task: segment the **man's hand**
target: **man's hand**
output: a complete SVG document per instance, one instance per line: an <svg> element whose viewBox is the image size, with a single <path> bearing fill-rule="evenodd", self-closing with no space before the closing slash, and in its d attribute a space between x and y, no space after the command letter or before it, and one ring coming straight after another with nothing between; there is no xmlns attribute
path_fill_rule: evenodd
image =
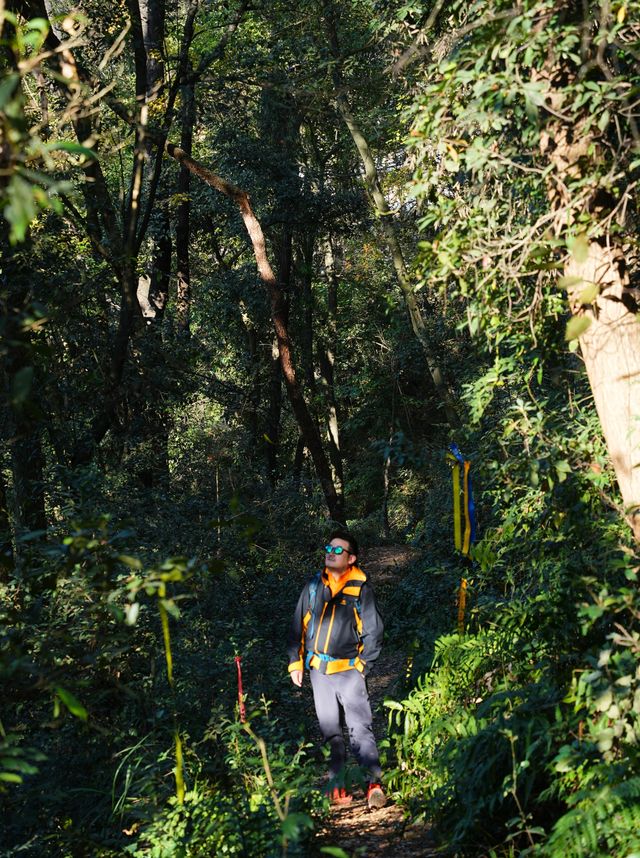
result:
<svg viewBox="0 0 640 858"><path fill-rule="evenodd" d="M296 687L301 687L303 679L303 670L295 670L290 673L291 680Z"/></svg>

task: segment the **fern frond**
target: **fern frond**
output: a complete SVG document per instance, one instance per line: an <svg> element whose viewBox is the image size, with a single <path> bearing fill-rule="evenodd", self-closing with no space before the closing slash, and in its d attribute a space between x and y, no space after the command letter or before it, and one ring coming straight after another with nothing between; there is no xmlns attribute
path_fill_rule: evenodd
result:
<svg viewBox="0 0 640 858"><path fill-rule="evenodd" d="M614 856L626 856L640 848L640 776L636 776L615 784L603 786L599 790L581 791L574 796L572 809L558 820L542 853L549 858L610 858Z"/></svg>

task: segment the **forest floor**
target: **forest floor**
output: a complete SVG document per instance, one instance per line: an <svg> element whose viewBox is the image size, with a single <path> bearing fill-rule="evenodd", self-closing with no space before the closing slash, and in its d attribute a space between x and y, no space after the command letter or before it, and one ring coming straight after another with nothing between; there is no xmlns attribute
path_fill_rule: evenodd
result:
<svg viewBox="0 0 640 858"><path fill-rule="evenodd" d="M339 847L352 858L426 858L437 855L429 827L425 824L413 824L407 819L403 810L390 801L381 809L369 810L363 795L356 789L353 802L347 806L333 807L327 820L317 833L314 846L314 855L320 856L322 846ZM374 719L374 731L378 741L386 735L386 711L382 704L386 697L394 697L394 690L399 685L406 667L406 657L399 651L387 652L383 651L368 684ZM363 555L362 566L371 577L384 615L384 598L380 598L384 592L393 592L393 580L402 574L403 569L415 559L418 552L407 546L386 546L371 549Z"/></svg>

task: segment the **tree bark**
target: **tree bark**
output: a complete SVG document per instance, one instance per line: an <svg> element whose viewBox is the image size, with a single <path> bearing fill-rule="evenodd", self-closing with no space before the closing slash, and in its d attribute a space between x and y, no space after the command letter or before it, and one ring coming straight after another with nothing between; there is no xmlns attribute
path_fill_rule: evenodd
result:
<svg viewBox="0 0 640 858"><path fill-rule="evenodd" d="M313 257L315 241L315 234L310 230L308 234L300 238L300 250L297 260L296 268L301 286L301 296L303 324L301 330L300 340L301 344L301 357L304 371L306 386L311 394L315 394L316 386L314 367L314 357L313 302L312 282L313 276Z"/></svg>
<svg viewBox="0 0 640 858"><path fill-rule="evenodd" d="M344 496L344 476L342 455L341 451L337 399L335 391L335 350L337 342L338 288L338 280L335 264L334 250L330 239L328 239L325 257L325 268L327 279L327 307L328 311L327 328L328 336L323 336L319 351L321 377L327 406L326 419L329 455L334 480L339 494Z"/></svg>
<svg viewBox="0 0 640 858"><path fill-rule="evenodd" d="M325 1L325 20L329 43L335 62L333 70L336 106L351 135L364 167L366 188L380 222L386 245L391 256L397 282L404 298L413 331L422 348L429 375L442 406L447 421L453 429L460 427L460 418L429 341L425 323L407 268L391 210L383 193L374 159L367 141L350 108L340 70L341 57L335 22L331 5Z"/></svg>
<svg viewBox="0 0 640 858"><path fill-rule="evenodd" d="M12 533L11 520L9 510L9 504L4 473L0 467L0 583L7 583L15 566L12 539Z"/></svg>
<svg viewBox="0 0 640 858"><path fill-rule="evenodd" d="M169 294L169 286L172 256L172 244L169 219L166 213L162 219L159 235L153 239L151 270L149 274L140 275L137 295L143 316L148 324L161 324L164 319L165 310Z"/></svg>
<svg viewBox="0 0 640 858"><path fill-rule="evenodd" d="M146 99L148 103L158 98L164 83L164 64L163 47L165 23L165 0L139 0L142 41L144 49L146 72Z"/></svg>
<svg viewBox="0 0 640 858"><path fill-rule="evenodd" d="M636 540L640 543L640 317L637 288L630 288L629 265L623 248L625 231L634 241L636 225L620 216L615 234L611 228L611 215L625 190L596 187L583 201L582 211L575 205L576 183L583 183L590 170L597 174L598 165L607 157L602 138L594 129L589 116L566 121L562 119L567 88L583 72L562 62L551 52L542 70L532 73L533 79L543 79L549 84L548 95L551 118L540 137L540 153L551 169L546 171L547 193L551 210L557 213L555 221L558 234L566 240L569 226L575 231L580 213L590 216L593 237L583 234L567 260L564 269L571 313L586 325L579 335L579 344L604 437L621 493L625 515ZM604 55L606 44L583 44L584 54ZM583 16L585 11L577 6L562 9L566 15ZM604 60L598 65L604 77L609 75ZM632 124L633 140L640 142L637 128ZM624 125L622 119L616 131L619 136ZM593 21L583 21L591 31ZM619 176L623 176L623 167L618 163ZM537 26L547 26L544 17Z"/></svg>
<svg viewBox="0 0 640 858"><path fill-rule="evenodd" d="M612 242L606 245L591 240L586 261L570 260L565 267L565 275L570 283L569 296L572 313L590 320L589 326L579 338L580 348L609 454L615 471L624 506L624 511L636 539L640 542L640 321L637 302L637 290L629 289L623 251ZM598 284L599 294L585 306L580 297L591 284Z"/></svg>
<svg viewBox="0 0 640 858"><path fill-rule="evenodd" d="M179 174L177 191L180 197L176 220L176 252L177 274L176 311L176 327L178 332L185 337L190 336L191 286L189 249L190 237L190 171L182 165ZM182 86L181 147L187 154L191 154L195 116L194 84L187 83Z"/></svg>
<svg viewBox="0 0 640 858"><path fill-rule="evenodd" d="M265 442L265 455L267 467L267 472L270 484L274 488L277 482L278 473L277 466L280 441L280 425L282 401L282 370L278 348L278 339L274 333L271 349L269 383L269 401Z"/></svg>

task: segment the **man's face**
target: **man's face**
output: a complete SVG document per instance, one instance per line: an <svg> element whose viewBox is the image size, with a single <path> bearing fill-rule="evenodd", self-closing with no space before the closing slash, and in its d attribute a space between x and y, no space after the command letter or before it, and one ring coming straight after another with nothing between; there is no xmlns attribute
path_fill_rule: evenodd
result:
<svg viewBox="0 0 640 858"><path fill-rule="evenodd" d="M334 538L327 544L333 548L340 547L344 549L342 553L338 554L334 552L325 552L325 564L328 570L332 572L341 573L345 571L348 567L356 562L356 556L349 553L349 542L338 538Z"/></svg>

